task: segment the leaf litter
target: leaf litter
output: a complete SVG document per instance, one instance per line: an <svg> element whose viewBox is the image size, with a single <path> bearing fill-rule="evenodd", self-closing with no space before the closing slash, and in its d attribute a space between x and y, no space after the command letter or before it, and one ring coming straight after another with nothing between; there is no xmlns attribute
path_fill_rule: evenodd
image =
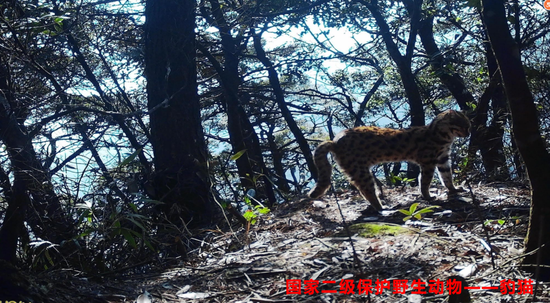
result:
<svg viewBox="0 0 550 303"><path fill-rule="evenodd" d="M437 188L431 193L437 197L432 201L421 200L416 190L409 188L384 189L386 210L379 215L354 191L329 194L319 200L301 199L281 204L268 215L261 216L248 232L243 227L232 231L204 230L194 239L199 245L188 253L188 258L175 258L167 270L167 263L159 262L147 273L124 274L93 281L83 277L72 277L70 283L60 278L57 289L48 294L62 301L68 296L84 298L83 302L133 302L142 294L147 293L153 302L450 302L446 291L442 294L429 292L428 281L445 281L451 276L461 277L469 286L500 287L502 280L520 281L531 279L535 288L535 278L522 271L520 265L529 218L529 189L501 183L473 187L474 198L480 202L479 208L473 205L471 196L467 191L449 199L443 190ZM501 294L500 289L470 290L472 302L550 302L550 291L548 283L540 283L537 287L537 301L532 301L533 294ZM390 287L379 294L359 294L358 284L361 279L374 282L387 280ZM408 210L413 203L419 203L417 210L436 205L434 212L422 214L422 218L403 221L404 215L399 209ZM305 280L318 282L318 293L305 294ZM299 294L288 294L287 283L292 280L300 282ZM413 281L426 282L425 294L414 294ZM399 232L380 232L394 229L403 230ZM344 216L344 223L339 208Z"/></svg>

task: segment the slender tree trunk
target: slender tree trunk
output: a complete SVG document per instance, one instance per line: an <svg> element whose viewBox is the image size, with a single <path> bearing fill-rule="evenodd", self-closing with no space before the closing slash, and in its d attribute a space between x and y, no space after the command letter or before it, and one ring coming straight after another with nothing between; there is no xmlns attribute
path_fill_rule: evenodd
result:
<svg viewBox="0 0 550 303"><path fill-rule="evenodd" d="M482 148L484 144L486 128L487 114L488 113L490 100L498 84L498 80L495 74L491 79L489 84L480 98L472 118L471 124L472 122L470 142L468 149L468 166L466 167L466 171L474 171L473 163L473 159L477 158L476 154L479 149L483 153ZM483 163L483 164L487 172L488 167ZM482 156L483 161L483 155Z"/></svg>
<svg viewBox="0 0 550 303"><path fill-rule="evenodd" d="M164 211L172 222L180 224L180 218L196 226L210 223L218 209L214 203L210 193L210 185L207 169L207 151L200 116L200 106L197 93L197 82L195 36L195 0L147 0L145 12L146 19L145 30L145 71L147 79L148 106L150 113L151 141L154 153L155 175L155 198L164 202Z"/></svg>
<svg viewBox="0 0 550 303"><path fill-rule="evenodd" d="M382 15L378 6L377 0L366 1L364 0L358 0L367 7L373 16L380 30L380 34L392 59L397 65L409 104L411 117L411 126L421 126L425 125L425 116L421 94L414 75L412 71L412 58L418 30L420 23L422 0L404 0L403 2L409 13L410 19L410 31L405 54L406 55L402 55L398 46L393 39L389 26L385 19ZM418 165L408 164L407 178L417 178L420 171Z"/></svg>
<svg viewBox="0 0 550 303"><path fill-rule="evenodd" d="M15 258L15 251L17 247L17 240L23 230L23 220L26 220L36 236L53 243L58 244L75 237L75 227L72 220L67 217L53 188L50 177L44 168L36 153L32 144L32 137L26 129L24 123L26 116L18 116L17 113L23 113L26 109L20 107L13 93L14 89L11 85L9 68L3 65L0 68L0 140L6 147L14 176L11 192L7 197L9 203L4 222L0 231L0 242L3 246L0 253L0 258L11 261ZM9 185L9 177L7 181L4 174L4 188Z"/></svg>
<svg viewBox="0 0 550 303"><path fill-rule="evenodd" d="M411 115L411 126L421 126L425 125L425 116L423 108L423 103L418 85L415 77L412 71L412 58L420 17L420 12L421 0L416 0L406 1L405 4L411 6L409 13L411 20L411 30L405 55L402 55L397 45L393 39L389 26L380 11L376 0L368 2L361 0L360 2L367 7L373 16L379 28L389 54L392 59L397 65L409 104Z"/></svg>
<svg viewBox="0 0 550 303"><path fill-rule="evenodd" d="M518 149L517 146L516 141L514 137L514 134L512 132L511 137L512 157L515 169L515 173L520 180L526 180L527 176L526 177L525 167Z"/></svg>
<svg viewBox="0 0 550 303"><path fill-rule="evenodd" d="M241 184L245 192L251 189L256 189L256 199L268 199L268 206L276 203L274 189L269 179L269 171L265 164L259 139L247 114L240 101L239 94L239 88L241 84L241 77L239 73L239 59L240 47L237 40L233 38L230 26L226 20L218 0L210 0L211 8L210 13L203 7L201 8L204 16L208 18L219 29L224 60L223 67L204 47L200 48L201 52L208 57L219 75L224 94L223 98L228 119L227 123L230 140L234 154L245 151L236 161Z"/></svg>
<svg viewBox="0 0 550 303"><path fill-rule="evenodd" d="M416 41L416 37L420 20L420 8L422 4L421 0L404 1L406 6L410 6L409 13L411 20L411 31L409 34L409 38L405 55L402 55L390 32L390 27L380 12L377 1L365 2L367 1L361 1L370 11L380 29L380 33L390 56L397 66L409 104L411 112L411 126L421 126L425 124L424 107L418 86L416 83L416 78L412 71L412 57Z"/></svg>
<svg viewBox="0 0 550 303"><path fill-rule="evenodd" d="M478 150L480 151L483 165L485 169L484 177L490 180L498 180L503 181L509 178L503 144L504 126L507 114L506 105L500 102L505 101L505 95L499 95L499 91L503 94L500 74L496 73L491 78L489 85L485 90L480 99L473 115L470 144L468 151L468 158L474 159ZM492 99L492 103L493 117L489 126L487 126L488 116L490 108L489 104ZM471 170L474 168L470 165L466 170Z"/></svg>
<svg viewBox="0 0 550 303"><path fill-rule="evenodd" d="M243 107L241 106L238 95L238 86L234 81L238 76L238 69L235 73L228 71L227 63L224 69L214 56L210 54L205 47L199 46L200 51L204 54L211 63L218 74L223 90L223 102L227 116L227 121L228 131L232 148L233 154L245 151L236 161L236 163L241 184L245 192L251 189L255 189L258 194L255 199L262 199L267 197L270 205L275 203L276 199L270 182L265 179L267 175L267 169L264 162L258 137ZM261 175L265 176L257 179L262 182L253 182L253 178ZM232 61L230 57L227 61ZM231 75L237 74L237 76Z"/></svg>
<svg viewBox="0 0 550 303"><path fill-rule="evenodd" d="M501 181L509 179L509 174L506 168L506 161L503 142L504 132L504 125L506 122L508 114L508 107L506 103L506 97L501 76L498 69L498 65L494 54L489 43L485 43L488 69L490 75L495 77L491 81L496 81L496 85L490 96L491 102L492 118L488 126L484 126L487 124L487 111L482 122L484 129L484 138L481 139L480 150L484 165L488 174L488 178L491 180Z"/></svg>
<svg viewBox="0 0 550 303"><path fill-rule="evenodd" d="M301 151L306 161L307 166L313 179L317 180L317 169L314 163L312 153L309 144L304 136L302 131L297 124L292 115L285 101L284 92L281 86L278 75L272 63L267 56L261 44L261 36L254 33L254 29L250 29L254 40L254 45L258 59L267 69L270 83L272 87L275 98L284 119L295 138Z"/></svg>
<svg viewBox="0 0 550 303"><path fill-rule="evenodd" d="M476 101L465 85L461 76L447 67L445 58L439 49L434 39L433 26L433 21L434 17L431 16L421 21L418 33L421 39L422 44L430 57L430 64L436 75L447 88L456 100L461 110L466 111L472 110L470 104Z"/></svg>
<svg viewBox="0 0 550 303"><path fill-rule="evenodd" d="M2 226L0 229L0 250L0 260L4 260L14 264L17 261L16 256L17 246L19 238L24 230L25 213L30 203L30 198L25 192L25 185L19 176L18 176L13 185L9 194L7 192L5 195L8 205Z"/></svg>
<svg viewBox="0 0 550 303"><path fill-rule="evenodd" d="M284 155L277 143L276 144L275 138L273 133L274 129L274 125L270 125L269 131L265 133L269 144L272 157L273 166L276 174L275 178L275 182L277 185L279 190L283 193L288 194L290 190L289 184L286 178L286 170L283 164Z"/></svg>
<svg viewBox="0 0 550 303"><path fill-rule="evenodd" d="M359 106L359 108L356 114L355 118L354 127L356 127L364 125L363 121L362 119L366 109L368 103L374 94L383 83L384 81L384 77L383 72L378 79L374 84L373 86L365 96Z"/></svg>
<svg viewBox="0 0 550 303"><path fill-rule="evenodd" d="M468 155L475 156L475 151L480 150L485 170L490 179L497 180L505 180L509 177L505 169L506 164L505 155L503 147L503 138L502 117L504 117L499 96L497 93L500 90L492 88L486 91L492 93L484 96L493 99L493 112L496 114L489 127L486 126L488 106L488 100L482 100L480 103L487 101L487 104L478 104L474 115L471 136L470 138L471 148ZM471 105L476 101L467 88L461 76L457 73L450 70L443 55L437 46L434 38L433 29L433 15L421 21L419 32L419 36L426 51L430 56L430 63L437 76L448 89L456 100L461 110L469 112L472 108ZM489 70L491 70L491 64L489 64Z"/></svg>
<svg viewBox="0 0 550 303"><path fill-rule="evenodd" d="M512 116L512 122L514 137L523 160L525 164L531 187L531 213L528 232L526 240L526 251L530 252L540 248L537 254L526 256L523 264L536 264L538 254L543 265L550 265L550 204L547 200L550 196L550 187L547 182L550 178L550 157L539 129L537 112L532 95L530 91L522 64L519 47L510 34L508 27L504 5L501 0L482 0L482 16L491 45L499 67ZM541 274L539 278L546 281L550 280L550 269L541 267ZM535 271L533 266L527 266L528 270Z"/></svg>

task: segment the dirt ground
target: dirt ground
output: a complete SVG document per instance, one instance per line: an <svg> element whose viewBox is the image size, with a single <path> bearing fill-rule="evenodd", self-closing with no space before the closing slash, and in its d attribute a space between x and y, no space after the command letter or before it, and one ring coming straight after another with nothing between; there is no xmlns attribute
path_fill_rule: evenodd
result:
<svg viewBox="0 0 550 303"><path fill-rule="evenodd" d="M422 201L416 189L406 188L386 189L384 201L387 209L381 214L373 212L371 207L354 191L330 194L318 200L299 199L285 203L270 213L262 216L248 233L243 227L232 231L203 230L200 235L189 240L196 242L195 249L189 252L187 260L177 259L177 264L166 268L161 262L146 274L122 274L117 277L91 279L74 272L57 272L57 280L50 283L49 297L56 302L134 302L140 294L148 294L153 302L462 302L447 294L460 290L456 281L464 280L468 287L490 289L470 289L471 302L550 302L550 291L548 283L536 283L536 279L522 270L520 264L529 216L529 189L502 183L486 185L473 186L471 193L467 191L449 199L442 188L431 188L435 201ZM416 202L420 203L417 210L436 205L434 212L422 214L421 220L413 218L404 223L400 209L408 210ZM140 303L151 302L141 297Z"/></svg>

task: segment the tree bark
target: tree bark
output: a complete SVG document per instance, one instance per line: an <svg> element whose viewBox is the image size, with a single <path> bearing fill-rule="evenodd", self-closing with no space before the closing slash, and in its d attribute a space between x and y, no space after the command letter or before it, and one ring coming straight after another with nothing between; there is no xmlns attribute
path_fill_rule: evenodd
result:
<svg viewBox="0 0 550 303"><path fill-rule="evenodd" d="M26 220L37 237L59 244L75 236L75 227L71 218L66 217L58 197L54 191L49 174L47 173L37 155L32 144L32 137L24 126L25 118L16 114L27 110L19 107L18 103L13 94L14 89L11 85L9 69L2 65L0 69L0 139L6 147L14 177L10 195L8 195L8 207L5 219L0 230L0 242L3 246L0 253L0 258L11 261L15 258L15 251L17 247L17 240L24 228L22 220ZM4 183L9 182L9 178L4 179Z"/></svg>
<svg viewBox="0 0 550 303"><path fill-rule="evenodd" d="M239 98L239 88L241 84L241 77L239 73L239 60L240 47L231 34L231 28L225 19L218 0L210 0L211 11L207 12L205 7L201 8L203 15L219 28L224 61L223 66L203 46L199 49L206 56L218 73L223 90L223 99L228 120L228 130L232 147L234 154L245 151L236 161L238 171L241 183L245 192L254 188L256 192L256 199L268 199L268 206L276 203L275 193L271 183L268 179L269 173L264 161L259 139Z"/></svg>
<svg viewBox="0 0 550 303"><path fill-rule="evenodd" d="M421 39L422 44L427 53L430 57L430 64L436 75L451 93L456 100L461 110L466 111L472 110L470 104L475 102L474 98L467 88L461 76L457 73L452 71L447 67L446 60L444 56L439 49L434 39L433 26L433 21L434 17L430 16L420 22L420 25L418 33Z"/></svg>
<svg viewBox="0 0 550 303"><path fill-rule="evenodd" d="M502 106L502 97L498 93L501 89L492 87L486 91L491 94L483 95L493 100L492 105L494 116L489 127L486 127L488 106L488 100L480 100L473 117L472 130L470 138L470 145L469 156L473 159L477 150L480 150L482 159L483 165L487 174L491 180L505 180L509 177L505 168L506 160L503 145L503 132L502 123L504 123L506 111ZM463 111L470 112L475 99L466 86L461 76L457 73L451 71L448 67L444 56L440 51L435 41L433 31L433 15L421 21L419 35L423 45L427 53L430 57L430 64L436 75L449 90ZM492 53L488 58L488 62L490 75L493 75L492 69L494 60Z"/></svg>
<svg viewBox="0 0 550 303"><path fill-rule="evenodd" d="M383 71L378 79L374 84L373 86L365 96L359 106L359 108L355 116L355 118L354 127L358 127L364 125L362 118L365 112L366 108L367 105L369 101L384 81L384 78Z"/></svg>
<svg viewBox="0 0 550 303"><path fill-rule="evenodd" d="M250 30L253 36L255 50L259 61L267 68L269 80L272 87L275 98L284 119L295 138L302 153L306 161L307 166L313 179L317 180L317 169L314 163L312 153L309 144L303 134L293 117L285 101L284 92L281 86L277 72L272 63L267 56L261 44L261 36L255 34L253 29Z"/></svg>
<svg viewBox="0 0 550 303"><path fill-rule="evenodd" d="M277 184L278 190L283 193L286 194L290 193L290 187L285 175L286 175L286 171L285 167L283 163L284 155L280 147L275 140L273 133L275 125L270 125L269 130L265 133L269 144L272 157L272 161L274 170L276 174L274 183Z"/></svg>
<svg viewBox="0 0 550 303"><path fill-rule="evenodd" d="M196 51L195 42L195 0L147 0L145 11L146 20L145 29L145 71L147 79L148 106L150 113L151 141L154 153L155 175L155 198L165 203L163 209L172 223L180 222L180 218L186 222L192 222L192 226L209 224L215 217L217 208L210 193L210 183L207 170L207 150L201 123L199 99L197 93Z"/></svg>
<svg viewBox="0 0 550 303"><path fill-rule="evenodd" d="M487 65L489 73L496 83L495 88L490 96L491 102L492 118L488 126L484 126L487 124L487 112L484 113L484 117L481 122L484 128L484 135L481 139L480 150L482 158L489 180L502 181L509 179L509 173L507 169L503 140L504 134L504 126L508 117L508 107L506 103L506 97L502 82L502 78L499 72L498 65L494 54L488 42L486 46Z"/></svg>
<svg viewBox="0 0 550 303"><path fill-rule="evenodd" d="M397 44L394 41L388 24L382 15L375 0L369 2L362 0L360 2L367 7L373 16L380 30L384 42L392 60L396 63L403 84L410 108L411 118L411 126L421 126L425 125L425 116L423 108L423 103L418 85L415 77L412 71L412 57L416 41L416 37L420 21L422 0L413 0L403 1L408 10L411 19L410 24L411 31L410 32L405 55L402 55Z"/></svg>
<svg viewBox="0 0 550 303"><path fill-rule="evenodd" d="M550 195L550 187L547 183L550 178L550 156L546 148L545 143L539 131L537 112L532 95L530 91L522 64L519 47L511 35L508 27L503 0L482 0L482 16L490 43L498 64L511 111L514 137L520 153L525 164L531 187L531 212L528 233L526 239L526 251L531 252L540 249L537 254L529 255L523 260L523 264L536 264L538 253L542 264L550 266L550 204L547 199ZM541 267L541 274L538 278L546 281L550 280L550 269ZM534 272L536 268L527 265L528 270Z"/></svg>
<svg viewBox="0 0 550 303"><path fill-rule="evenodd" d="M388 24L380 11L376 0L367 1L361 0L359 2L366 6L373 16L380 30L380 33L392 60L396 63L405 91L410 109L411 119L411 126L421 126L425 125L425 116L422 98L414 75L412 71L412 58L418 30L420 23L422 0L402 0L406 7L410 17L410 32L406 47L405 55L402 55L397 44L394 41ZM408 164L407 178L417 178L420 172L419 166L412 164Z"/></svg>

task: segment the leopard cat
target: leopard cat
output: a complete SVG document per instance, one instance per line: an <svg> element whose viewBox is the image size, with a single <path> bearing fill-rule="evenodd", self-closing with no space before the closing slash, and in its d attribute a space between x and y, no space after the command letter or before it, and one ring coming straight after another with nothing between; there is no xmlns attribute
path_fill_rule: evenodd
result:
<svg viewBox="0 0 550 303"><path fill-rule="evenodd" d="M332 167L327 158L328 151L332 153L336 161L350 179L351 183L357 188L365 199L369 201L376 210L381 211L383 207L375 192L375 180L371 172L371 167L376 164L387 162L408 161L417 163L421 168L421 193L424 199L430 200L429 188L434 174L435 167L437 167L444 185L448 188L450 195L458 191L453 184L450 161L450 147L455 137L468 137L471 124L469 120L463 113L452 110L448 110L439 114L429 125L404 129L381 128L372 126L365 126L348 129L341 132L333 140L321 143L314 152L314 161L317 168L319 177L315 186L309 193L309 197L317 198L325 194L330 185Z"/></svg>

